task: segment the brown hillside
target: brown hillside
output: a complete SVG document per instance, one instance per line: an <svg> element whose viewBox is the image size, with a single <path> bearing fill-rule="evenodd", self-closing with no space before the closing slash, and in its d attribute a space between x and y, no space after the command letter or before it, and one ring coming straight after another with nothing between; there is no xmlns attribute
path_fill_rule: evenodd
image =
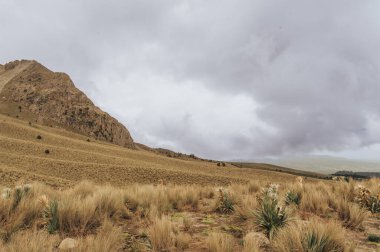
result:
<svg viewBox="0 0 380 252"><path fill-rule="evenodd" d="M235 166L219 167L214 163L192 159L185 160L163 156L150 151L123 148L119 146L102 141L92 140L88 142L85 136L73 133L63 129L44 126L33 123L29 126L28 122L0 114L0 180L2 185L13 185L21 179L28 181L39 181L58 186L72 185L84 179L93 181L97 183L109 183L120 186L136 182L145 184L156 183L162 180L172 183L181 184L224 185L232 183L243 182L247 183L251 179L257 179L261 181L293 181L295 176L278 172L234 167ZM49 150L49 154L45 154L45 150Z"/></svg>
<svg viewBox="0 0 380 252"><path fill-rule="evenodd" d="M84 135L100 140L104 140L125 147L134 148L134 142L127 129L115 119L94 105L92 101L82 92L76 88L73 82L67 74L53 72L46 68L42 65L35 61L22 60L8 63L3 66L0 65L0 113L7 114L29 120L35 120L39 123L46 125L53 125L65 128Z"/></svg>

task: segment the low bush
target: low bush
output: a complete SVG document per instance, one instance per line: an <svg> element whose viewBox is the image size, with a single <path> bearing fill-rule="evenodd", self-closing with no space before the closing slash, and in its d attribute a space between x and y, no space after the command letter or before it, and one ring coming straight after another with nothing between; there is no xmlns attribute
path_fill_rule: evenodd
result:
<svg viewBox="0 0 380 252"><path fill-rule="evenodd" d="M219 191L219 197L218 202L216 207L216 211L217 211L224 214L229 214L233 212L234 212L235 208L235 206L234 208L235 203L232 198L230 194L225 191L221 189Z"/></svg>
<svg viewBox="0 0 380 252"><path fill-rule="evenodd" d="M371 194L370 190L363 186L358 186L358 188L356 190L356 194L355 201L361 205L362 207L367 209L373 213L380 213L380 193L376 196Z"/></svg>
<svg viewBox="0 0 380 252"><path fill-rule="evenodd" d="M368 237L368 241L378 243L380 243L380 236L378 235L373 234L369 234Z"/></svg>
<svg viewBox="0 0 380 252"><path fill-rule="evenodd" d="M293 191L288 191L285 196L285 201L287 205L294 204L298 206L301 202L302 195L301 191L295 191L291 190Z"/></svg>

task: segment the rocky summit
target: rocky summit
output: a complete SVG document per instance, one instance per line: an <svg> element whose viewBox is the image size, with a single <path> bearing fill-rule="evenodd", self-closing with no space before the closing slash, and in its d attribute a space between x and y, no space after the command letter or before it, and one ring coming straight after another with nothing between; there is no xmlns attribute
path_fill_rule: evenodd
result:
<svg viewBox="0 0 380 252"><path fill-rule="evenodd" d="M0 66L0 113L32 120L45 125L62 127L69 130L100 140L107 141L118 145L130 148L135 148L134 142L127 128L101 109L95 106L91 100L82 92L76 88L74 84L68 75L64 73L53 72L48 69L36 61L24 60L17 60Z"/></svg>

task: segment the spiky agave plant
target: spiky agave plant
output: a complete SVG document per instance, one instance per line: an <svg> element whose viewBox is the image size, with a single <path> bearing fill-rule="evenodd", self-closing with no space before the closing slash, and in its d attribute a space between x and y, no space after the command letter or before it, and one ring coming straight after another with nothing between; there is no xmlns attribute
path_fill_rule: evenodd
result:
<svg viewBox="0 0 380 252"><path fill-rule="evenodd" d="M274 237L277 231L281 228L287 225L289 220L289 217L285 209L279 206L277 202L269 199L264 199L255 213L256 220L256 224L260 227L264 229L265 233L270 240Z"/></svg>
<svg viewBox="0 0 380 252"><path fill-rule="evenodd" d="M233 200L229 194L225 191L221 189L219 191L220 195L219 196L219 200L217 208L217 211L224 214L228 214L234 212L235 208L234 207L235 204Z"/></svg>
<svg viewBox="0 0 380 252"><path fill-rule="evenodd" d="M51 201L45 196L47 195L42 195L39 200L40 202L44 207L44 209L42 213L43 217L43 219L42 223L47 229L50 234L51 234L58 230L59 228L58 207L58 201L56 200L51 200Z"/></svg>
<svg viewBox="0 0 380 252"><path fill-rule="evenodd" d="M262 192L261 196L258 197L259 208L254 212L256 219L256 224L263 229L268 238L271 240L279 229L287 225L290 219L290 218L285 208L280 206L278 200L278 185L269 185L269 187L265 188Z"/></svg>

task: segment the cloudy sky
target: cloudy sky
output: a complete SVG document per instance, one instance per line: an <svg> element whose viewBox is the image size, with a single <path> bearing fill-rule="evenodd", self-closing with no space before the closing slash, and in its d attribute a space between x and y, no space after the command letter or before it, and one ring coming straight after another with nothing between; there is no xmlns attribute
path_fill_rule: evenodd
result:
<svg viewBox="0 0 380 252"><path fill-rule="evenodd" d="M0 63L16 59L35 59L52 70L69 73L78 88L82 90L98 105L127 126L136 141L155 147L165 147L210 158L227 159L254 159L258 157L272 157L311 154L326 154L365 159L379 159L380 141L380 0L358 0L186 0L69 0L63 1L41 0L0 0Z"/></svg>

